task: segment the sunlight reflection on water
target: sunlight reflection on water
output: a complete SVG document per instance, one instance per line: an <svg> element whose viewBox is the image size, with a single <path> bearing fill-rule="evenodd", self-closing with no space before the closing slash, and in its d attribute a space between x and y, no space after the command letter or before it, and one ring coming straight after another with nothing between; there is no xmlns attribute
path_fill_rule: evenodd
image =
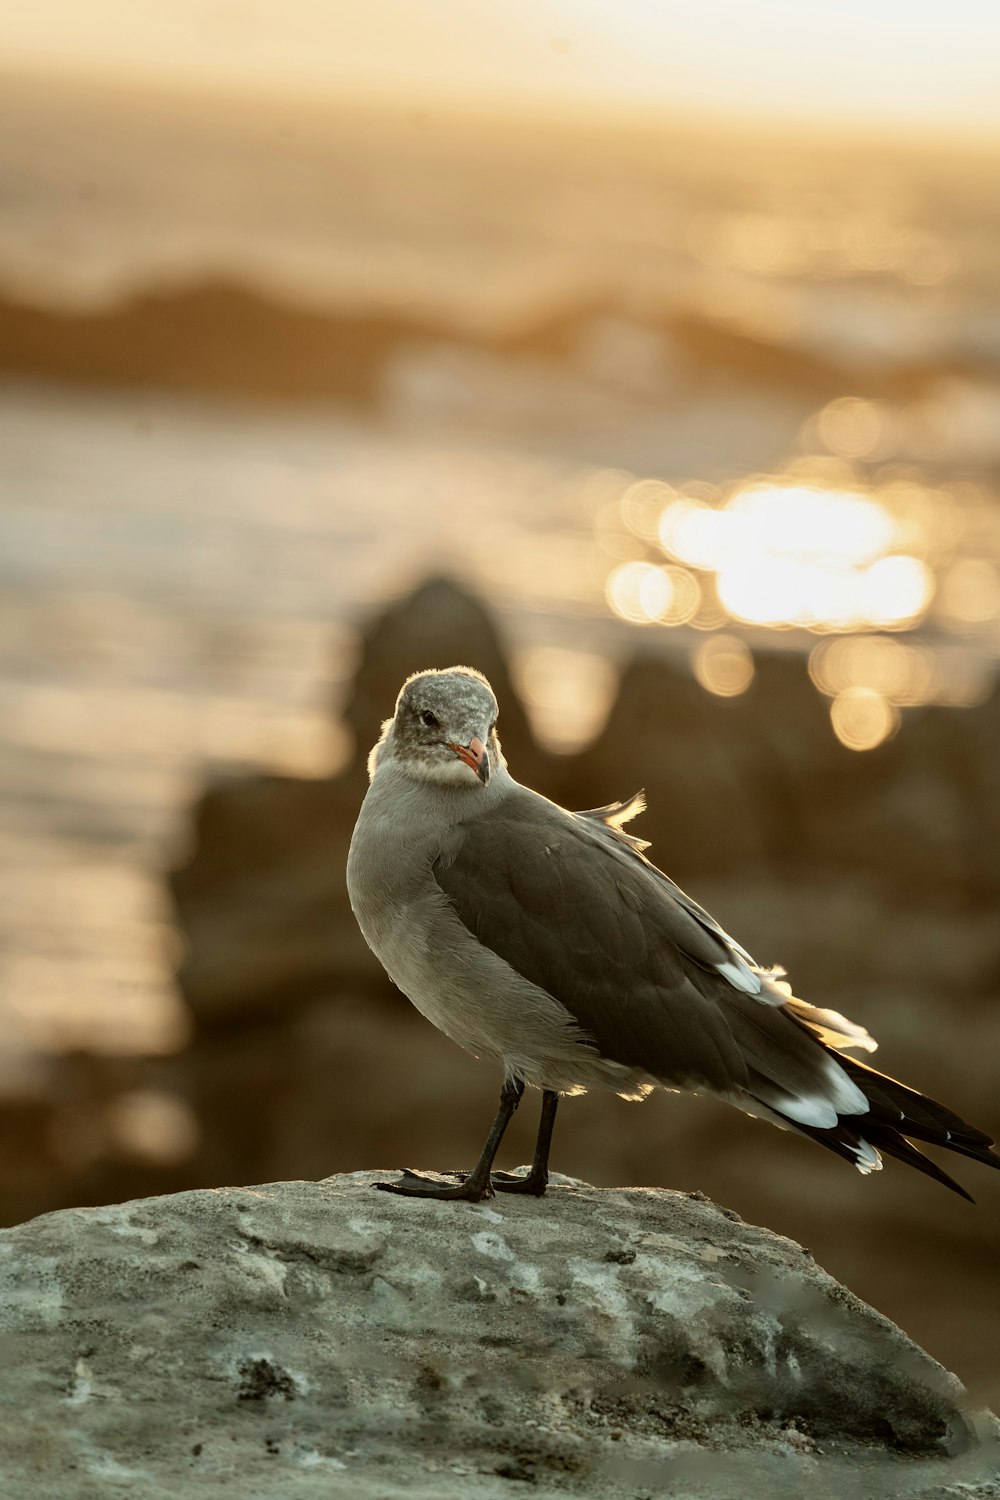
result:
<svg viewBox="0 0 1000 1500"><path fill-rule="evenodd" d="M668 504L661 515L659 536L665 551L682 563L714 573L718 598L734 621L771 626L843 629L900 625L920 619L933 595L933 577L920 559L905 553L889 553L895 541L895 524L889 511L872 497L853 492L778 481L759 481L732 494L718 509L682 496Z"/></svg>
<svg viewBox="0 0 1000 1500"><path fill-rule="evenodd" d="M874 748L900 729L900 708L935 702L958 706L983 702L992 687L992 659L1000 645L1000 576L995 559L973 554L996 524L985 524L980 496L962 484L932 487L892 472L879 483L822 455L794 460L782 474L745 478L724 489L699 483L674 488L658 480L623 481L616 508L618 527L607 503L595 523L595 533L607 554L623 556L625 534L633 536L632 555L609 570L605 592L609 606L622 620L647 625L738 626L839 636L812 651L809 671L818 689L831 698L831 729L846 747L860 751ZM872 403L846 401L826 409L837 439L866 430L873 440ZM730 671L725 689L712 685L710 642L693 648L692 668L707 691L745 692L754 670ZM914 635L907 644L882 632ZM636 543L645 546L646 560L635 559ZM963 639L980 650L964 652L957 642Z"/></svg>

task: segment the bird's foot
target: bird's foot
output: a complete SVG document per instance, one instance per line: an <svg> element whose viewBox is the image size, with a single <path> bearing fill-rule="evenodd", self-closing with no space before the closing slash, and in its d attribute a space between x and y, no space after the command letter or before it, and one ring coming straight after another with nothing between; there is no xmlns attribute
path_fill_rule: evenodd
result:
<svg viewBox="0 0 1000 1500"><path fill-rule="evenodd" d="M445 1175L460 1179L453 1185L447 1185L436 1178L404 1169L396 1182L377 1182L374 1186L380 1190L401 1195L446 1200L455 1200L478 1202L485 1198L493 1196L493 1188L488 1178L482 1183L476 1181L474 1174L449 1173Z"/></svg>
<svg viewBox="0 0 1000 1500"><path fill-rule="evenodd" d="M495 1170L492 1174L492 1184L496 1192L524 1194L540 1197L545 1193L548 1183L547 1174L537 1174L531 1171L524 1176Z"/></svg>

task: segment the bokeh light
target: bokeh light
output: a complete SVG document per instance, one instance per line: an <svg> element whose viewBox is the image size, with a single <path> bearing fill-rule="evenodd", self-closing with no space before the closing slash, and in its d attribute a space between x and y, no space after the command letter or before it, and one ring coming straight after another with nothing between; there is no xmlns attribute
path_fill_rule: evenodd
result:
<svg viewBox="0 0 1000 1500"><path fill-rule="evenodd" d="M558 647L537 647L515 654L512 665L514 679L529 711L535 732L542 744L558 753L569 753L578 749L596 734L608 711L616 684L616 674L612 662L595 653Z"/></svg>
<svg viewBox="0 0 1000 1500"><path fill-rule="evenodd" d="M676 498L676 491L666 483L655 479L641 479L630 485L621 498L620 505L622 518L627 528L635 535L647 541L655 542L659 534L660 519L665 506Z"/></svg>
<svg viewBox="0 0 1000 1500"><path fill-rule="evenodd" d="M801 485L764 484L737 493L727 504L731 548L750 549L798 558L834 559L859 565L883 554L893 540L893 520L875 500L860 494Z"/></svg>
<svg viewBox="0 0 1000 1500"><path fill-rule="evenodd" d="M819 414L816 424L820 440L830 452L849 459L864 457L881 457L893 448L893 418L884 404L864 400L854 397L843 397L832 402Z"/></svg>
<svg viewBox="0 0 1000 1500"><path fill-rule="evenodd" d="M669 603L671 591L669 581L663 569L644 562L630 562L622 565L614 570L608 579L607 590L608 603L621 618L636 624L649 624L658 619Z"/></svg>
<svg viewBox="0 0 1000 1500"><path fill-rule="evenodd" d="M899 712L895 705L874 689L855 685L837 694L831 705L830 711L833 728L838 739L848 750L863 751L874 749L892 736L899 726Z"/></svg>
<svg viewBox="0 0 1000 1500"><path fill-rule="evenodd" d="M706 690L724 696L744 692L754 676L750 642L735 631L804 630L824 638L809 654L812 682L830 699L834 733L850 749L870 749L897 732L901 708L930 703L958 706L982 703L991 691L992 675L984 658L952 647L933 628L984 641L1000 619L1000 569L992 559L969 553L978 535L991 526L989 499L974 482L932 486L909 464L885 464L867 478L846 455L878 450L883 432L932 415L914 403L899 419L887 404L850 397L830 403L819 414L825 442L841 452L793 456L778 475L745 478L727 490L706 482L616 478L617 494L595 521L595 537L604 555L622 559L607 581L606 597L616 615L633 623L688 626L709 636L700 646L691 646L693 671ZM637 537L648 547L656 542L669 561L634 560Z"/></svg>
<svg viewBox="0 0 1000 1500"><path fill-rule="evenodd" d="M609 577L606 592L611 609L622 619L638 624L660 623L670 625L686 624L696 615L701 601L701 591L697 580L685 569L673 566L662 567L642 562L630 562L617 567Z"/></svg>
<svg viewBox="0 0 1000 1500"><path fill-rule="evenodd" d="M880 559L864 572L862 582L863 618L870 624L888 626L897 625L918 619L925 612L933 597L934 580L929 568L918 558L907 555L896 555Z"/></svg>
<svg viewBox="0 0 1000 1500"><path fill-rule="evenodd" d="M978 627L1000 619L1000 576L995 565L986 558L964 558L953 564L944 574L939 587L936 608L948 625L959 630Z"/></svg>
<svg viewBox="0 0 1000 1500"><path fill-rule="evenodd" d="M671 597L668 605L662 617L664 623L671 625L685 624L692 620L698 612L702 603L702 594L700 586L695 576L685 569L669 565L664 571L670 583Z"/></svg>
<svg viewBox="0 0 1000 1500"><path fill-rule="evenodd" d="M696 650L693 657L693 668L697 680L706 690L718 696L727 697L738 696L750 687L754 676L754 667L752 655L745 642L735 635L720 633L708 637Z"/></svg>
<svg viewBox="0 0 1000 1500"><path fill-rule="evenodd" d="M860 627L899 627L917 619L926 611L933 594L933 576L921 559L907 553L889 553L896 541L895 517L872 495L809 484L769 481L742 487L717 508L684 495L670 501L660 516L659 539L667 554L693 568L715 572L718 600L732 619L752 625L842 630Z"/></svg>
<svg viewBox="0 0 1000 1500"><path fill-rule="evenodd" d="M669 554L692 567L709 570L716 566L722 542L722 529L719 513L702 501L683 496L670 503L661 514L658 533L663 547Z"/></svg>
<svg viewBox="0 0 1000 1500"><path fill-rule="evenodd" d="M180 1096L157 1089L135 1089L118 1096L108 1108L106 1122L109 1134L122 1155L165 1165L181 1162L193 1154L198 1143L199 1133L197 1119L190 1107Z"/></svg>
<svg viewBox="0 0 1000 1500"><path fill-rule="evenodd" d="M897 705L913 705L930 701L934 694L936 675L935 657L926 645L880 635L828 638L814 647L809 659L809 675L822 692L833 697L857 688L869 690Z"/></svg>

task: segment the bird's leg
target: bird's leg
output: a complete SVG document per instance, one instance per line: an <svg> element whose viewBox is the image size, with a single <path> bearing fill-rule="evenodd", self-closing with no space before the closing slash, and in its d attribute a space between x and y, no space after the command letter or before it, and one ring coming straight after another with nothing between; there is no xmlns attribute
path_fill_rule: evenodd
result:
<svg viewBox="0 0 1000 1500"><path fill-rule="evenodd" d="M498 1109L480 1157L471 1173L455 1186L445 1186L434 1179L406 1170L396 1182L374 1184L379 1189L403 1195L443 1199L456 1199L477 1202L494 1194L491 1179L491 1167L505 1131L522 1097L525 1085L521 1078L505 1078L500 1094Z"/></svg>
<svg viewBox="0 0 1000 1500"><path fill-rule="evenodd" d="M559 1096L554 1090L544 1090L540 1118L533 1160L528 1174L522 1177L511 1174L497 1172L492 1175L493 1188L497 1191L543 1196L548 1184L548 1161Z"/></svg>

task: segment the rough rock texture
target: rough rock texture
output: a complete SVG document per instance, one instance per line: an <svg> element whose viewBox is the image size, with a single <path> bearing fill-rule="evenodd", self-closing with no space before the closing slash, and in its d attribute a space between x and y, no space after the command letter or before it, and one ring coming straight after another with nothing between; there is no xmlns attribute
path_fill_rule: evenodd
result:
<svg viewBox="0 0 1000 1500"><path fill-rule="evenodd" d="M704 1199L654 1190L600 1191L565 1180L542 1201L502 1198L481 1206L405 1200L373 1191L374 1173L325 1180L198 1192L46 1216L0 1235L0 1320L5 1342L0 1377L0 1448L6 1500L80 1500L107 1496L380 1497L508 1496L528 1485L534 1495L833 1495L995 1495L1000 1469L992 1423L963 1412L960 1385L893 1326L841 1288L795 1243L751 1227Z"/></svg>

